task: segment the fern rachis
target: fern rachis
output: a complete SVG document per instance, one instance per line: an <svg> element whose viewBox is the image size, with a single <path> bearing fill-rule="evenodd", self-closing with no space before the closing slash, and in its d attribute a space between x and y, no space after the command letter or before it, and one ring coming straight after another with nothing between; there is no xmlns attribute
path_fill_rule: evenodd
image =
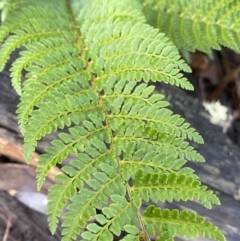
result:
<svg viewBox="0 0 240 241"><path fill-rule="evenodd" d="M24 136L25 158L29 164L38 140L50 133L59 132L57 138L52 141L41 156L37 168L38 189L40 189L49 170L69 156L74 157L67 166L62 167L63 174L56 176L56 184L50 188L48 198L48 219L51 232L55 232L61 212L66 206L67 210L63 216L62 231L62 241L76 240L80 234L82 240L113 240L113 236L127 233L121 240L148 240L155 235L158 241L171 240L177 235L192 238L204 236L221 241L225 240L224 235L214 226L192 212L163 209L157 207L157 202L199 200L207 209L220 202L214 193L201 184L193 170L185 165L187 161L204 161L203 157L189 144L188 140L203 144L201 136L180 116L174 114L167 108L169 103L164 100L164 96L154 92L154 86L149 85L150 80L154 82L161 81L190 90L193 88L180 71L191 71L185 62L181 60L177 48L165 35L149 25L149 13L157 12L163 15L162 21L170 21L176 11L180 20L188 12L184 9L186 1L181 0L178 5L168 6L172 1L139 1L71 0L44 0L39 3L32 0L3 1L2 22L0 37L2 41L0 62L2 70L11 52L23 45L25 49L21 51L20 56L13 64L11 71L13 86L21 96L21 101L18 107L19 125ZM190 43L181 29L177 33L166 32L178 46L208 51L212 47L216 48L225 43L222 39L205 45ZM142 204L150 201L156 205L149 205L142 214L141 210ZM26 70L25 81L21 83L22 70ZM213 1L211 8L224 6ZM200 31L198 24L201 20L196 22L191 23ZM158 27L163 31L166 27L162 22ZM91 217L95 217L96 223L91 223ZM197 1L197 7L204 5Z"/></svg>

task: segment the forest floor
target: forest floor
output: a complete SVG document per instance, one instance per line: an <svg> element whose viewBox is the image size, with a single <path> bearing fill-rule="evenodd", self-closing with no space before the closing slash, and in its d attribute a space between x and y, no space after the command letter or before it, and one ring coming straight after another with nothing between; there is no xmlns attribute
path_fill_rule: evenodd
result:
<svg viewBox="0 0 240 241"><path fill-rule="evenodd" d="M196 211L200 214L205 216L225 233L228 241L240 241L240 235L240 109L240 55L223 47L222 52L213 52L211 57L199 52L192 54L182 54L188 60L193 72L186 75L196 89L192 92L187 92L159 84L156 89L165 94L166 98L170 103L173 111L184 116L187 121L193 125L206 141L202 147L195 144L195 148L207 159L207 164L190 163L204 184L207 185L219 195L222 205L215 207L210 211L204 208L196 202L183 202L163 205L172 208L185 208ZM54 176L62 171L57 167L52 169L40 193L36 191L35 171L38 155L42 152L48 141L47 139L41 141L34 155L34 159L31 165L26 165L23 156L22 136L19 131L15 112L19 99L11 86L8 70L0 74L0 241L60 241L60 228L53 237L48 230L46 214L46 196L48 188L54 183ZM203 241L208 239L200 238L195 240Z"/></svg>

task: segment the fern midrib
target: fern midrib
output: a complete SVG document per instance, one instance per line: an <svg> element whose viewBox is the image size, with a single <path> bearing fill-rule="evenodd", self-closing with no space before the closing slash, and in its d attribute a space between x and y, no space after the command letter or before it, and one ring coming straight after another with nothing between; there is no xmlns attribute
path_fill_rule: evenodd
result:
<svg viewBox="0 0 240 241"><path fill-rule="evenodd" d="M177 126L171 123L166 121L167 122L161 121L163 120L156 119L145 117L137 116L133 116L126 114L113 114L109 115L109 118L116 118L131 119L135 119L139 121L146 121L147 123L151 122L154 123L158 123L162 126L169 126L172 130L175 129L179 130L181 133L186 130L181 129L181 126ZM178 136L180 136L179 134Z"/></svg>
<svg viewBox="0 0 240 241"><path fill-rule="evenodd" d="M178 225L176 226L182 225L186 225L194 227L196 227L200 230L209 230L208 233L211 233L213 226L205 226L204 224L200 224L195 222L192 220L184 220L180 219L180 216L177 220L172 218L156 217L149 217L143 216L140 218L144 221L157 222L157 223L161 222L162 224L173 225Z"/></svg>
<svg viewBox="0 0 240 241"><path fill-rule="evenodd" d="M123 57L124 55L124 57L129 55L133 55L133 57L135 53L137 56L138 57L142 55L144 56L148 56L151 57L151 61L153 56L154 57L160 61L160 60L162 61L166 60L171 61L175 66L179 66L178 65L179 62L174 60L174 58L170 58L167 56L163 56L159 54L154 54L146 52L128 51L130 52L122 53L120 54L119 52L116 54L111 55L104 58L105 62L110 59L114 59L118 57Z"/></svg>
<svg viewBox="0 0 240 241"><path fill-rule="evenodd" d="M104 99L110 97L110 96L110 95L104 96L106 95L102 95L98 92L100 106L105 106ZM109 122L109 113L108 115L107 111L105 107L105 119L106 127L108 128L110 127ZM92 73L92 77L91 82L93 88L95 87L95 83L99 80L99 76L95 77ZM111 138L112 136L111 143L109 145L109 149L110 153L113 152L113 145L114 143L113 134L111 130ZM119 167L120 167L120 161L118 157L118 168L119 170L116 175L115 178L118 177L122 179L121 176L121 171ZM107 228L110 224L114 222L114 221L117 217L117 215L115 215L115 217L110 221L106 227ZM132 205L129 201L125 207L125 209ZM104 230L102 227L99 234L101 234ZM93 239L96 240L99 235L98 236L96 235L97 236ZM111 96L114 96L116 94L112 94ZM122 212L125 210L123 209L120 211ZM149 104L151 105L150 101ZM115 41L114 39L113 43ZM101 75L100 79L102 77ZM126 185L128 185L127 182ZM136 210L137 212L139 211L137 210ZM132 99L132 96L131 97ZM140 219L139 220L140 222Z"/></svg>
<svg viewBox="0 0 240 241"><path fill-rule="evenodd" d="M97 157L92 159L92 161L86 164L86 162L83 168L77 172L76 177L72 177L74 178L74 180L78 177L84 172L91 166L95 163L97 163L100 159L108 154L111 154L110 150L108 149L103 153L102 153L98 156Z"/></svg>
<svg viewBox="0 0 240 241"><path fill-rule="evenodd" d="M83 49L80 43L82 42L80 41L82 37L79 31L80 27L76 21L72 10L71 5L69 0L65 0L65 4L67 12L70 18L70 23L72 26L73 34L76 38L75 45L76 43L76 47L77 45L81 51L81 53Z"/></svg>
<svg viewBox="0 0 240 241"><path fill-rule="evenodd" d="M64 63L70 63L70 59L68 58L66 59L64 59L60 61L58 61L50 65L43 69L42 70L40 74L39 73L38 77L43 77L41 76L47 75L47 73L56 68L58 67L56 66L64 65ZM35 81L39 79L34 79Z"/></svg>
<svg viewBox="0 0 240 241"><path fill-rule="evenodd" d="M146 234L148 233L145 228L144 222L142 220L142 216L139 210L134 204L132 200L130 199L130 202L132 202L132 205L137 215L139 223L141 228L144 232ZM132 197L131 192L131 188L129 184L129 183L126 182L126 187L127 193L129 198L131 198ZM150 241L150 239L147 235L147 240Z"/></svg>
<svg viewBox="0 0 240 241"><path fill-rule="evenodd" d="M106 46L110 45L115 42L119 42L123 40L128 40L133 39L133 40L137 38L141 38L143 40L150 40L150 42L156 42L156 40L160 44L164 46L164 47L162 48L170 46L169 45L169 43L167 43L156 38L155 39L144 35L139 35L135 34L137 35L128 35L126 36L124 35L119 38L111 38L110 40L100 43L99 48L100 50L103 46L107 45Z"/></svg>
<svg viewBox="0 0 240 241"><path fill-rule="evenodd" d="M76 92L72 93L72 95L77 97L85 93L86 91L86 93L90 90L91 90L95 91L91 88L88 88L84 89L85 88L81 89L78 91L74 91ZM98 109L102 109L101 108L99 104L95 105L100 108Z"/></svg>
<svg viewBox="0 0 240 241"><path fill-rule="evenodd" d="M132 99L142 100L142 101L147 103L148 105L153 106L153 105L148 99L141 96L137 96L129 94L113 94L109 95L103 95L102 98L105 99L110 98L114 98L123 97L127 99L127 98ZM112 114L108 114L108 117L111 118L115 116L118 117L118 115Z"/></svg>
<svg viewBox="0 0 240 241"><path fill-rule="evenodd" d="M106 74L100 75L96 78L97 81L111 76L118 75L125 72L129 72L136 71L141 72L139 71L146 72L154 72L161 75L162 78L174 79L177 82L182 83L174 76L173 76L170 74L163 71L157 70L156 68L152 67L153 68L147 67L135 67L135 66L131 68L124 67L126 68L123 68L118 71L112 71ZM157 80L160 81L165 81L165 79L163 80ZM177 74L179 74L178 72Z"/></svg>
<svg viewBox="0 0 240 241"><path fill-rule="evenodd" d="M179 183L171 184L161 184L157 183L159 184L153 185L144 184L141 186L134 186L134 184L131 188L132 193L133 192L139 190L144 190L155 189L159 190L163 189L167 190L165 189L173 190L177 189L185 192L186 190L203 195L206 196L204 195L208 196L208 194L205 194L205 189L204 191L200 189L200 190L196 188L200 188L200 186L194 187L196 186L189 187L189 185L185 184L177 184Z"/></svg>
<svg viewBox="0 0 240 241"><path fill-rule="evenodd" d="M92 135L93 135L98 132L100 132L105 129L107 129L104 125L103 127L94 129L93 131L89 131L88 129L88 133L82 136L81 136L75 140L66 145L65 146L65 147L61 149L61 151L54 155L49 161L50 162L54 159L61 153L65 151L70 147L79 142L83 139L87 138Z"/></svg>
<svg viewBox="0 0 240 241"><path fill-rule="evenodd" d="M58 29L57 31L39 32L41 33L37 32L33 33L29 34L30 33L23 35L14 35L21 38L15 43L17 43L16 45L20 46L24 41L22 40L28 40L33 38L37 36L43 37L47 35L47 36L52 35L60 35L61 33Z"/></svg>
<svg viewBox="0 0 240 241"><path fill-rule="evenodd" d="M182 149L173 145L169 143L162 143L158 140L145 139L140 137L130 137L126 136L122 137L118 136L116 136L112 139L115 140L123 140L138 141L136 142L140 141L145 143L149 143L153 145L166 146L170 147L170 149L174 149L178 152L179 156L180 154L184 154L186 157L186 150L184 149Z"/></svg>
<svg viewBox="0 0 240 241"><path fill-rule="evenodd" d="M22 106L19 106L18 110L16 111L19 115L18 117L20 120L20 128L23 133L25 132L25 125L27 121L28 117L32 111L35 104L29 106L29 101L30 103L32 99L32 97L30 101L27 95L27 99L23 93L22 98L22 102L20 103L23 103L25 97L27 102L27 108L24 104L23 108ZM69 62L69 59L65 59L61 61L53 64L49 66L49 67L45 69L38 75L37 76L34 74L28 79L23 83L24 87L24 92L28 93L28 89L31 90L31 86L32 84L34 85L37 81L37 83L41 83L37 78L41 76L44 76L45 73L45 76L47 72L50 71L59 65ZM29 82L31 83L29 85L25 85Z"/></svg>
<svg viewBox="0 0 240 241"><path fill-rule="evenodd" d="M162 163L159 163L158 165L151 163L153 162L147 163L145 163L141 161L128 160L124 160L124 158L121 162L121 165L128 164L135 164L139 166L145 166L152 167L156 169L160 169L159 168L164 171L170 173L178 173L178 172L170 168L164 167L163 165L159 165Z"/></svg>
<svg viewBox="0 0 240 241"><path fill-rule="evenodd" d="M91 67L93 63L93 61L86 61L86 65L85 70L87 72L91 72L91 80L90 78L91 89L93 90L97 89L95 87L96 80L97 82L97 78L95 75L94 71L91 71ZM112 183L118 179L116 178L121 178L120 175L120 169L119 172L117 172L115 177L109 180L109 182L107 182L107 184L104 184L101 189L97 190L94 195L92 199L92 200L95 199L98 194L103 192L104 188L108 183L108 186ZM107 130L111 132L111 137L113 136L111 129L109 130L109 122L108 115L106 107L105 109L105 127L101 128ZM100 107L104 107L105 105L103 95L100 94L100 92L97 92L99 103L98 103ZM67 6L74 22L74 25L77 26L77 24L75 21L75 19L72 11L68 1L67 2ZM105 153L113 153L113 140L111 139L111 143L109 144L109 148L107 152ZM82 48L81 51L82 55L85 56L85 53L89 50L86 48ZM91 201L91 199L89 199L89 200L85 206L86 207L81 210L83 211L90 205ZM104 228L103 230L102 228L100 233L103 232ZM119 167L119 160L118 162L118 169ZM77 33L77 36L79 36L79 33ZM109 226L111 224L110 222ZM104 108L102 108L103 109L104 111Z"/></svg>

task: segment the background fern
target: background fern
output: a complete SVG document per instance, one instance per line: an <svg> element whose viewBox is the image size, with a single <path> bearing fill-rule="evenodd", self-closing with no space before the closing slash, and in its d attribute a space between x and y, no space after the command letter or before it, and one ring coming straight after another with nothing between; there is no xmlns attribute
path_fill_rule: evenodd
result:
<svg viewBox="0 0 240 241"><path fill-rule="evenodd" d="M198 50L209 53L212 48L220 51L221 45L225 46L238 51L240 50L240 32L238 27L240 22L239 10L240 6L240 2L236 0L207 0L203 1L199 0L194 1L178 0L180 1L170 0L139 0L143 4L145 13L150 24L160 29L160 31L166 33L169 38L180 48L184 48L190 51Z"/></svg>
<svg viewBox="0 0 240 241"><path fill-rule="evenodd" d="M2 24L0 31L0 38L3 42L1 49L0 64L3 69L11 53L20 46L24 46L19 58L12 64L11 73L13 86L21 96L21 101L18 107L19 124L24 137L25 154L26 162L30 162L38 140L49 134L61 130L56 139L52 141L40 158L37 169L38 189L40 189L49 170L54 166L62 163L65 158L74 156L69 164L62 168L63 174L56 176L57 184L50 188L48 198L48 219L51 232L54 233L63 209L67 206L67 210L63 217L62 241L76 240L80 234L82 240L113 240L114 235L120 236L124 231L128 233L120 240L150 240L155 234L159 237L155 240L173 240L175 235L192 237L205 236L221 241L226 239L217 228L194 213L174 210L163 210L151 205L142 214L141 207L143 202L154 202L198 200L207 208L211 208L212 204L220 204L216 195L200 182L192 169L185 166L187 160L203 162L204 158L189 145L188 140L203 143L201 136L179 115L175 115L166 108L169 104L164 100L164 96L154 93L154 86L147 85L149 81L161 81L190 90L194 89L180 71L190 72L190 68L180 58L177 48L165 35L149 25L143 13L157 9L164 11L172 1L158 1L160 5L152 1L143 1L144 10L139 2L131 0L116 1L94 0L89 1L75 0L70 1L58 0L37 2L30 0L3 1ZM162 17L164 23L159 25L160 29L173 15L174 11L180 12L180 17L185 14L184 1L180 1L178 5L169 8L169 15ZM210 47L219 47L220 41L212 45L207 42L207 49L198 42L190 47L208 51ZM185 37L177 39L177 34L173 40L180 46L188 47ZM23 70L27 72L23 84L21 78ZM92 222L93 216L96 222Z"/></svg>

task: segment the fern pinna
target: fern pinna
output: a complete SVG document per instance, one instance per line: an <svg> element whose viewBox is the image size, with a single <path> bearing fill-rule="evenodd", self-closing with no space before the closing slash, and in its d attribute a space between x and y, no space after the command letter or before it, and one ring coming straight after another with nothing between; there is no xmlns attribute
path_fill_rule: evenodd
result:
<svg viewBox="0 0 240 241"><path fill-rule="evenodd" d="M62 168L63 174L55 176L57 184L50 188L48 198L48 219L51 232L55 232L61 212L66 206L66 211L63 215L62 234L62 241L76 240L80 235L82 240L110 241L117 235L123 241L149 240L154 237L159 241L173 240L174 236L195 238L201 235L221 241L225 240L223 234L214 226L193 212L163 209L153 205L159 202L197 200L207 208L211 208L212 204L219 204L219 200L214 193L201 184L193 170L185 166L186 161L201 162L205 159L190 146L187 139L203 144L201 136L178 115L173 114L167 107L169 104L162 95L154 92L154 87L149 85L149 81L161 81L190 90L193 88L180 71L190 72L190 68L181 60L177 49L163 33L147 24L141 3L134 0L87 0L41 0L6 0L1 2L2 10L2 24L0 30L0 38L2 42L0 60L2 70L12 51L22 46L19 58L12 64L11 73L13 86L21 97L21 101L18 107L19 125L24 138L25 154L26 162L30 162L38 140L53 132L60 131L57 138L53 140L40 157L37 170L38 189L40 189L50 169L68 157L74 156L69 164ZM141 207L143 203L152 203L144 211ZM22 71L27 72L22 83Z"/></svg>

